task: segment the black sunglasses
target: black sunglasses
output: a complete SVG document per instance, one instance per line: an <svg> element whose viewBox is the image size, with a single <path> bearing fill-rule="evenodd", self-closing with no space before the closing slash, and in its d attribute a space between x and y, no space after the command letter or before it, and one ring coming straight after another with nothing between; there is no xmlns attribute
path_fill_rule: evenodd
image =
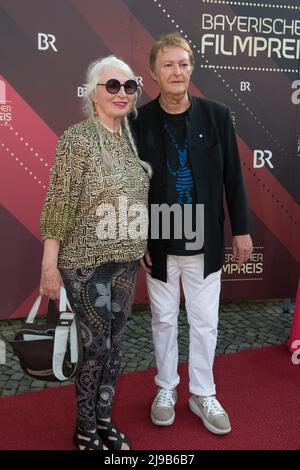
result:
<svg viewBox="0 0 300 470"><path fill-rule="evenodd" d="M117 94L120 90L123 85L125 92L125 93L130 95L135 93L136 92L138 87L138 83L134 80L132 79L128 80L123 84L122 84L116 79L111 79L104 83L97 83L97 85L104 86L105 86L108 93L113 94Z"/></svg>

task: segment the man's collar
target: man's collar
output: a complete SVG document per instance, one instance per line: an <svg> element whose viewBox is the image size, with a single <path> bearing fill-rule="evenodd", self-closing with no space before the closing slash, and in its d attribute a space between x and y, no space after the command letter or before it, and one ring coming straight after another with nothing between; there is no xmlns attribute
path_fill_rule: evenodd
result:
<svg viewBox="0 0 300 470"><path fill-rule="evenodd" d="M188 91L188 97L190 102L190 106L187 108L186 113L187 111L187 116L189 117L191 110L192 112L193 102L193 97ZM155 98L154 103L155 101L155 105L158 111L161 113L163 110L159 102L159 101L161 94L160 94Z"/></svg>

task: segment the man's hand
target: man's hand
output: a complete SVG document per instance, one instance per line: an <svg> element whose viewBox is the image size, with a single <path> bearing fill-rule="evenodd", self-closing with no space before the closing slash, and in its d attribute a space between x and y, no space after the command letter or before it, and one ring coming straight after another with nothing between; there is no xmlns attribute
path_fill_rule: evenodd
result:
<svg viewBox="0 0 300 470"><path fill-rule="evenodd" d="M253 246L251 238L249 234L245 234L247 235L238 235L233 237L232 245L234 258L235 257L237 259L239 269L242 265L242 264L246 263L250 257L253 251Z"/></svg>
<svg viewBox="0 0 300 470"><path fill-rule="evenodd" d="M139 263L143 270L147 272L147 273L151 273L152 262L151 259L150 255L148 250L145 251L144 257L139 260Z"/></svg>

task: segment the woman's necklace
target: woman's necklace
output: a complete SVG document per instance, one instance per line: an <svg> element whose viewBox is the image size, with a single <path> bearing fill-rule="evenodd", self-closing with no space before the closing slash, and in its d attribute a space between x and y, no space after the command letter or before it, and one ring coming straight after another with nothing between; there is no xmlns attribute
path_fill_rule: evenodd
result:
<svg viewBox="0 0 300 470"><path fill-rule="evenodd" d="M101 126L105 128L107 130L113 135L117 138L120 138L122 135L122 128L121 124L118 130L113 130L110 128L100 120L101 119L96 118L96 124L98 129L100 128L101 130Z"/></svg>

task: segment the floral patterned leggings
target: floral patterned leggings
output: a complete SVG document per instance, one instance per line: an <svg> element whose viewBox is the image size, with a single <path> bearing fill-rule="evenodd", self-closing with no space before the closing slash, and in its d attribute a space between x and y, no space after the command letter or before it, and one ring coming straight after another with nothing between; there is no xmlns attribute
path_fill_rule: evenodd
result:
<svg viewBox="0 0 300 470"><path fill-rule="evenodd" d="M105 418L111 415L115 386L121 363L121 345L126 321L131 309L134 298L138 263L135 261L123 263L107 263L96 268L78 269L60 269L70 304L78 316L81 328L84 352L84 361L80 372L76 380L77 404L77 426L79 430L87 431L96 428L96 418Z"/></svg>

